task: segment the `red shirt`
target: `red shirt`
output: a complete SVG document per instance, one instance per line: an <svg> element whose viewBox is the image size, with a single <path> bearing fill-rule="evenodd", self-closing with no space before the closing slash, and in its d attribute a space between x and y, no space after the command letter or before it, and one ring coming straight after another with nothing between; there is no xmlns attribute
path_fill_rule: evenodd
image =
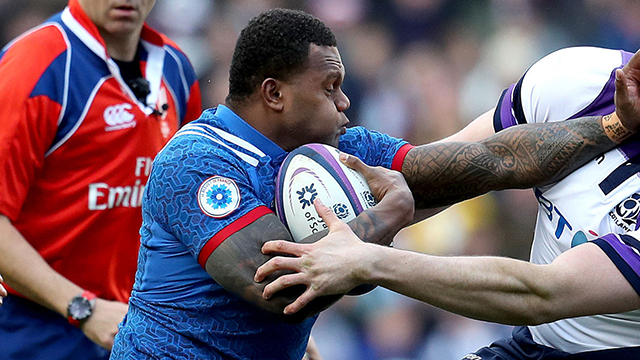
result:
<svg viewBox="0 0 640 360"><path fill-rule="evenodd" d="M117 66L106 54L105 45L97 30L76 1L72 0L64 11L39 27L18 38L0 53L0 96L3 100L0 113L0 210L54 269L73 282L105 299L127 301L133 284L137 261L141 220L141 199L153 159L179 126L198 117L201 111L201 97L195 73L185 55L168 39L145 25L142 34L141 68L152 90L145 104L139 101L123 81Z"/></svg>

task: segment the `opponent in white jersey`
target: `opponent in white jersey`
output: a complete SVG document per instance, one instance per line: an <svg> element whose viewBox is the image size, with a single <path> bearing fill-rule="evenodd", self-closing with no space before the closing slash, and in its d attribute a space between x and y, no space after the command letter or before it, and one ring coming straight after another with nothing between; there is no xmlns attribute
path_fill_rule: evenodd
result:
<svg viewBox="0 0 640 360"><path fill-rule="evenodd" d="M548 264L565 251L587 241L591 241L607 234L627 234L635 239L640 237L636 231L640 208L640 140L626 141L620 146L598 157L555 184L534 190L539 203L539 208L530 262L538 264ZM551 54L534 64L518 82L506 90L494 114L495 131L520 123L540 123L566 120L587 115L606 115L614 110L614 86L615 70L625 65L633 54L622 51L587 47L564 49ZM529 328L535 342L571 353L634 346L640 346L640 309L622 314L589 316L561 320ZM610 252L603 240L598 240L599 244L639 293L637 260L617 259L625 256L616 251ZM637 255L639 249L631 247Z"/></svg>
<svg viewBox="0 0 640 360"><path fill-rule="evenodd" d="M496 108L486 113L446 142L416 147L407 153L402 170L414 194L418 209L430 195L435 205L451 203L488 190L533 186L540 205L531 262L492 257L438 257L363 244L325 208L320 210L331 230L328 237L312 245L268 242L262 252L289 253L299 258L274 258L258 269L255 280L260 281L275 270L288 269L298 273L283 276L265 287L264 297L268 297L287 286L305 284L309 290L284 311L291 314L317 296L340 292L362 283L377 284L453 312L480 319L517 325L538 325L516 327L512 338L501 340L464 358L473 360L550 359L640 359L640 240L637 223L640 210L640 142L636 136L601 151L599 155L565 177L576 164L554 162L586 144L601 141L596 137L585 136L577 143L558 136L557 126L570 126L587 116L596 116L598 127L613 140L620 142L607 125L613 111L637 120L639 104L637 71L640 66L640 56L621 51L593 48L570 48L553 53L533 65L519 81L504 92ZM531 170L505 179L498 173L516 173L527 167ZM529 125L501 131L515 124L549 123L543 126ZM560 169L560 177L545 172L551 168ZM381 171L358 165L363 172ZM580 133L566 131L567 138ZM537 171L540 176L524 179ZM494 130L499 133L485 139ZM631 65L618 72L627 62ZM619 106L616 110L614 96Z"/></svg>

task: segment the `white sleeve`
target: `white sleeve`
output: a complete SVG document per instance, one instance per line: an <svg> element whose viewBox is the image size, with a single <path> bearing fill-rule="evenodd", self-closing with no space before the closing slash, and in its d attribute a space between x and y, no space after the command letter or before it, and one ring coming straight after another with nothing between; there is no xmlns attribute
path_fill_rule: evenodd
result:
<svg viewBox="0 0 640 360"><path fill-rule="evenodd" d="M620 68L629 60L633 54L625 51L591 47L573 47L559 50L546 56L531 66L519 81L504 90L494 113L494 128L496 132L518 124L552 122L587 116L605 115L615 111L614 98L615 89L614 80L615 69Z"/></svg>
<svg viewBox="0 0 640 360"><path fill-rule="evenodd" d="M623 63L622 51L591 47L573 47L559 50L543 58L534 64L523 77L521 82L520 97L522 113L528 123L537 123L566 120L581 112L607 93L609 84L613 85L613 79L614 69L621 67Z"/></svg>

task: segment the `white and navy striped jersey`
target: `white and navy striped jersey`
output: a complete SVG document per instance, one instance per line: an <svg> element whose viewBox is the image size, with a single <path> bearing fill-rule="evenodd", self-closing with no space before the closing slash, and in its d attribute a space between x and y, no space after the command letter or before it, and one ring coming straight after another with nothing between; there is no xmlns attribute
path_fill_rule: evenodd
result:
<svg viewBox="0 0 640 360"><path fill-rule="evenodd" d="M549 264L563 252L586 241L593 241L602 248L638 293L640 293L640 235L637 231L640 206L640 142L634 141L624 144L598 157L555 184L534 190L539 203L538 215L530 261L539 264ZM615 71L628 62L632 54L624 51L587 47L561 49L536 62L518 82L504 91L494 114L494 126L496 131L518 124L560 121L591 115L605 115L614 112ZM570 353L616 348L640 346L640 309L626 313L610 315L588 316L562 320L529 328L535 342Z"/></svg>

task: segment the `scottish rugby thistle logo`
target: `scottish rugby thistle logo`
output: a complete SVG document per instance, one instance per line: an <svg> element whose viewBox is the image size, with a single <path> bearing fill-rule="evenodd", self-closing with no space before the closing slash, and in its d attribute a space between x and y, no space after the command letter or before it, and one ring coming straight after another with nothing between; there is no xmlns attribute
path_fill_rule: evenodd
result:
<svg viewBox="0 0 640 360"><path fill-rule="evenodd" d="M349 208L344 204L340 203L337 203L333 205L333 211L339 219L344 219L350 216Z"/></svg>
<svg viewBox="0 0 640 360"><path fill-rule="evenodd" d="M237 185L234 180L219 176L214 176L203 182L198 191L198 202L202 211L209 216L216 218L221 218L227 216L237 209L240 203L240 193Z"/></svg>

